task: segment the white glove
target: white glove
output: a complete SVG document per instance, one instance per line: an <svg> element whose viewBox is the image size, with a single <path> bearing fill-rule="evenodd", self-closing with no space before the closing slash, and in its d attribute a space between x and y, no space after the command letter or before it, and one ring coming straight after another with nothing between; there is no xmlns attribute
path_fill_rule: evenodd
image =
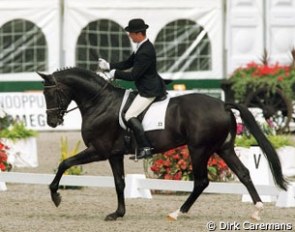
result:
<svg viewBox="0 0 295 232"><path fill-rule="evenodd" d="M108 72L101 71L103 72L100 71L96 73L99 75L107 81L111 81L114 80L115 72L117 70L113 69L109 72Z"/></svg>
<svg viewBox="0 0 295 232"><path fill-rule="evenodd" d="M112 80L113 78L114 80L116 70L114 69L112 69L109 73L109 74Z"/></svg>
<svg viewBox="0 0 295 232"><path fill-rule="evenodd" d="M110 69L110 64L105 60L101 58L99 58L98 61L98 68L103 71L106 71Z"/></svg>

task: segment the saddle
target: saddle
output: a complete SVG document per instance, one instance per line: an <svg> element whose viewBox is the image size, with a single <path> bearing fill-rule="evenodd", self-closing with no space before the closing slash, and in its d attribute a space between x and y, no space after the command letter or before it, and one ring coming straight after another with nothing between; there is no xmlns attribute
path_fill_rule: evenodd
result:
<svg viewBox="0 0 295 232"><path fill-rule="evenodd" d="M145 131L149 130L158 129L164 129L164 122L166 109L170 98L169 98L166 93L166 95L162 96L164 97L156 98L154 102L138 116L138 119L143 123L143 127ZM127 129L126 122L124 117L131 104L138 93L137 91L126 90L123 98L120 110L119 119L120 126L124 129ZM155 124L152 129L150 125L149 125L151 121L155 120L158 121L158 126L155 126L157 122L153 123ZM155 112L148 112L151 110L156 107L158 109L154 110L158 113L156 115ZM163 122L162 124L159 122Z"/></svg>
<svg viewBox="0 0 295 232"><path fill-rule="evenodd" d="M169 96L165 95L165 96L160 98L156 98L154 102L138 116L138 118L141 122L145 131L158 130L164 129L165 127L165 119L166 111L170 98ZM120 109L119 118L119 123L122 128L125 129L126 134L125 135L125 141L128 145L129 144L132 136L131 137L131 132L126 125L125 117L124 117L127 111L134 99L138 93L137 91L126 90L124 95Z"/></svg>

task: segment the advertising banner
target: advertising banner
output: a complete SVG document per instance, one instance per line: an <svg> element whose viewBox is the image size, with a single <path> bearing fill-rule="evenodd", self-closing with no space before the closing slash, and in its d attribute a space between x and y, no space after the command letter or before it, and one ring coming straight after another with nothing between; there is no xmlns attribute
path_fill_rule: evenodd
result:
<svg viewBox="0 0 295 232"><path fill-rule="evenodd" d="M13 93L0 93L0 106L6 113L10 115L16 120L22 121L26 126L28 128L40 131L53 129L48 126L46 122L47 119L46 114L46 105L44 97L42 92L36 92L24 93L17 92ZM63 125L58 126L55 130L79 130L81 127L81 116L79 110L77 109L64 116L64 121ZM68 109L74 108L77 105L72 101Z"/></svg>

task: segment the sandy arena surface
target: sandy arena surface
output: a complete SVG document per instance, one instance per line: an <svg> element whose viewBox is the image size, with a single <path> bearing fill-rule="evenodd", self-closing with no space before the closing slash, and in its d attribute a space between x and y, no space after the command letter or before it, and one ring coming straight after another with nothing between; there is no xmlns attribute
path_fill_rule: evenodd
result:
<svg viewBox="0 0 295 232"><path fill-rule="evenodd" d="M129 231L136 232L161 231L178 232L198 232L207 231L206 224L211 221L216 223L218 228L214 231L295 231L295 208L281 208L275 207L274 203L265 203L265 208L262 214L262 221L258 223L250 220L249 216L253 211L252 203L241 203L241 196L228 194L203 194L193 206L188 214L181 216L177 221L171 222L166 219L166 215L180 207L188 196L174 194L166 195L153 194L153 199L126 199L126 206L127 211L125 217L114 222L105 222L104 219L107 214L112 213L116 208L117 202L114 188L104 188L86 187L80 190L60 190L62 197L62 203L57 209L51 201L48 186L44 185L31 185L7 183L8 190L0 193L0 232L83 232L124 232ZM60 141L61 136L67 136L71 148L81 137L79 132L49 132L47 133L39 133L37 140L39 165L37 168L14 168L13 171L21 172L44 173L52 174L59 161ZM108 162L85 164L84 169L87 175L102 175L111 176L111 171ZM144 173L142 162L135 163L126 157L125 162L125 174ZM263 226L263 223L279 223L283 228L288 222L292 230L260 230L253 227ZM221 229L224 223L236 223L238 227L225 230Z"/></svg>

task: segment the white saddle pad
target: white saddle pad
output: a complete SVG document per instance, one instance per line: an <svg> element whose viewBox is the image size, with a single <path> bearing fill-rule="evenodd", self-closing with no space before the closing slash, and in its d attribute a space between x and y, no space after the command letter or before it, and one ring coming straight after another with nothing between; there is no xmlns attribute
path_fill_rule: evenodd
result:
<svg viewBox="0 0 295 232"><path fill-rule="evenodd" d="M157 130L161 130L165 129L165 117L168 104L170 99L169 95L168 94L165 100L153 103L152 104L149 108L144 117L142 123L143 127L145 131ZM120 109L119 120L120 126L124 129L126 129L126 125L124 123L122 119L122 111L126 102L131 91L132 90L126 90L124 95Z"/></svg>

